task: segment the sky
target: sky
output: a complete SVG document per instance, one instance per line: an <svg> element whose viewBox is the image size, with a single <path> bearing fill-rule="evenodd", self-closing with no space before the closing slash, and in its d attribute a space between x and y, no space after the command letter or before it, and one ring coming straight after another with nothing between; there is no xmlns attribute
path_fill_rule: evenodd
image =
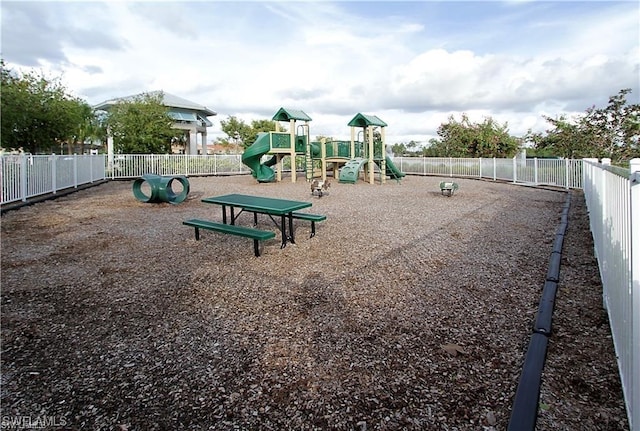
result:
<svg viewBox="0 0 640 431"><path fill-rule="evenodd" d="M232 115L246 122L269 119L282 107L303 110L311 117L310 136L329 136L339 140L350 138L349 121L358 113L376 115L388 124L385 130L388 144L415 142L422 144L437 136L437 128L451 117L459 121L464 112L474 123L490 118L507 126L512 136L524 136L528 130L543 132L551 127L543 116L575 118L591 106L606 107L609 97L630 87L629 103L640 103L640 3L636 0L612 1L337 1L57 1L1 0L1 56L9 69L22 72L34 71L59 79L71 94L94 105L110 99L159 90L199 103L218 113L208 131L208 142L224 136L219 123Z"/></svg>

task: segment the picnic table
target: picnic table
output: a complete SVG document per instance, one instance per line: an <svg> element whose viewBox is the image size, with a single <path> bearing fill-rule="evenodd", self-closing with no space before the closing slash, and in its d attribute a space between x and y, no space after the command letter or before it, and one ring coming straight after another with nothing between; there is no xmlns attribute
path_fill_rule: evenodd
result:
<svg viewBox="0 0 640 431"><path fill-rule="evenodd" d="M235 225L235 221L242 212L249 212L253 213L254 219L254 225L257 225L257 220L258 214L266 214L275 224L278 228L282 237L281 244L281 248L284 248L288 242L295 243L293 224L293 219L298 217L293 212L303 209L311 207L312 203L308 202L240 194L228 194L219 196L203 198L202 202L210 204L220 205L222 208L222 216L223 224ZM227 208L229 208L229 217L227 217Z"/></svg>

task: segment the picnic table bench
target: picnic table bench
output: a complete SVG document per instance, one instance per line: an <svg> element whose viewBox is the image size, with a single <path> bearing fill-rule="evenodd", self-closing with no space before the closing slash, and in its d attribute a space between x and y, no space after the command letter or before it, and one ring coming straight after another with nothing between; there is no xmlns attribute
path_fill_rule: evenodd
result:
<svg viewBox="0 0 640 431"><path fill-rule="evenodd" d="M302 220L311 221L311 231L310 238L314 237L316 232L315 231L315 223L323 221L327 218L325 215L315 214L300 212L293 212L290 216L294 219L298 219Z"/></svg>
<svg viewBox="0 0 640 431"><path fill-rule="evenodd" d="M220 223L206 220L196 219L191 219L183 221L183 225L191 226L195 228L195 239L200 240L200 229L204 229L253 239L254 245L254 253L256 257L260 256L259 241L273 238L277 235L272 231L268 231L242 226Z"/></svg>

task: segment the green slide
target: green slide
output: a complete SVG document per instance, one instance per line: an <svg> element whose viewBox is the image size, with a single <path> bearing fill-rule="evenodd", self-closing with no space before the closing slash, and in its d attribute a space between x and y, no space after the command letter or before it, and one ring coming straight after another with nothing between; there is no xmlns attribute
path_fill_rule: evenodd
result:
<svg viewBox="0 0 640 431"><path fill-rule="evenodd" d="M386 165L386 175L394 179L398 180L406 176L406 173L401 172L396 166L388 155L385 157Z"/></svg>
<svg viewBox="0 0 640 431"><path fill-rule="evenodd" d="M252 170L253 177L257 179L258 182L273 182L275 179L275 171L269 166L274 164L274 160L275 156L264 164L260 163L262 156L266 154L270 151L270 141L268 133L259 133L258 137L252 145L246 149L242 155L242 162Z"/></svg>

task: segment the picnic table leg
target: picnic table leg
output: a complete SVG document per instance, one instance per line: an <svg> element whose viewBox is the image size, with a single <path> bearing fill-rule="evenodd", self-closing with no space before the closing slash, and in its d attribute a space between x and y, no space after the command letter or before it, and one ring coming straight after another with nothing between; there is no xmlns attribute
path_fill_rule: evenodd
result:
<svg viewBox="0 0 640 431"><path fill-rule="evenodd" d="M257 212L255 212L253 213L254 217L254 226L255 228L258 224L257 216Z"/></svg>
<svg viewBox="0 0 640 431"><path fill-rule="evenodd" d="M293 218L292 213L289 213L288 216L289 232L291 244L292 243L296 244L295 243L294 233L293 224Z"/></svg>
<svg viewBox="0 0 640 431"><path fill-rule="evenodd" d="M230 209L231 225L235 225L235 220L234 207L232 206L231 205Z"/></svg>
<svg viewBox="0 0 640 431"><path fill-rule="evenodd" d="M285 247L286 247L287 240L287 236L285 219L285 215L281 215L281 224L280 228L282 237L281 249Z"/></svg>

